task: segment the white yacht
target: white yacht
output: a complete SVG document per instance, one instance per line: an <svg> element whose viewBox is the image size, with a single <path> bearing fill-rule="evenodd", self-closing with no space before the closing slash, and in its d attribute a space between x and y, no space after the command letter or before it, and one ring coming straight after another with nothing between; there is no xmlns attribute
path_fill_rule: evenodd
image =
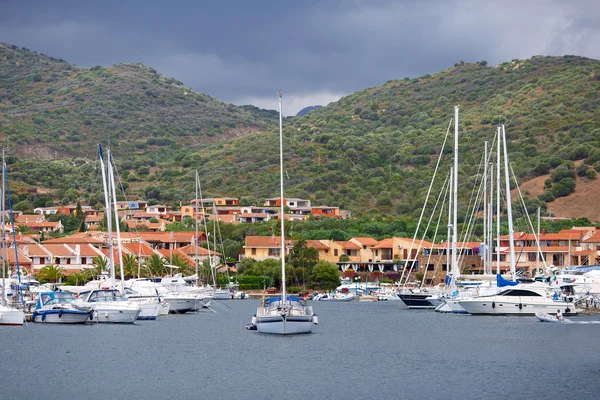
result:
<svg viewBox="0 0 600 400"><path fill-rule="evenodd" d="M24 311L5 305L0 304L0 325L24 325L25 315Z"/></svg>
<svg viewBox="0 0 600 400"><path fill-rule="evenodd" d="M141 311L140 307L135 303L122 296L117 289L95 289L93 290L81 292L79 296L79 301L85 304L89 304L92 308L95 321L101 323L132 323L136 321Z"/></svg>
<svg viewBox="0 0 600 400"><path fill-rule="evenodd" d="M563 315L574 315L578 312L573 303L553 300L546 289L542 287L520 287L510 287L494 295L482 296L474 297L469 299L459 300L457 303L469 313L475 315L534 315L538 312L544 313L553 314L559 309Z"/></svg>

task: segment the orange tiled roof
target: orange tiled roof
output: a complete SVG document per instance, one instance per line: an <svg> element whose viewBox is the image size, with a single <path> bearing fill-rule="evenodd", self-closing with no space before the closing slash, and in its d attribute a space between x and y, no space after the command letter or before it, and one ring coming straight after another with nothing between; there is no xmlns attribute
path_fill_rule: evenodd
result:
<svg viewBox="0 0 600 400"><path fill-rule="evenodd" d="M187 255L195 257L196 253L196 246L192 244L185 246L176 249ZM209 254L209 250L201 246L197 247L198 256L208 256ZM210 254L211 255L215 255L220 256L221 254L217 252L216 252L211 249Z"/></svg>
<svg viewBox="0 0 600 400"><path fill-rule="evenodd" d="M572 253L573 255L578 256L585 256L594 255L598 253L597 250L579 250L581 251L576 251Z"/></svg>
<svg viewBox="0 0 600 400"><path fill-rule="evenodd" d="M600 232L596 232L594 235L587 239L582 241L582 243L600 243Z"/></svg>
<svg viewBox="0 0 600 400"><path fill-rule="evenodd" d="M481 244L481 242L457 242L457 248L460 249L467 249L478 248ZM438 245L431 246L433 247L432 248L440 249L444 249L448 247L448 242L443 242Z"/></svg>
<svg viewBox="0 0 600 400"><path fill-rule="evenodd" d="M51 256L58 257L75 257L75 250L68 247L63 244L46 244L46 242L44 242L43 246L53 255Z"/></svg>
<svg viewBox="0 0 600 400"><path fill-rule="evenodd" d="M37 256L46 257L50 256L50 255L43 246L42 246L38 244L21 244L19 245L18 246L19 250L25 252L25 248L27 248L27 252L29 256Z"/></svg>
<svg viewBox="0 0 600 400"><path fill-rule="evenodd" d="M378 244L379 242L375 239L368 237L354 237L353 239L359 242L364 245L370 246L374 246Z"/></svg>
<svg viewBox="0 0 600 400"><path fill-rule="evenodd" d="M161 249L157 251L164 257L168 259L177 254L178 255L187 261L189 267L190 266L195 265L195 263L193 259L186 254L182 252L178 249L169 250L167 249Z"/></svg>
<svg viewBox="0 0 600 400"><path fill-rule="evenodd" d="M341 249L360 250L362 247L353 242L347 241L336 241L334 242L338 244L343 248Z"/></svg>
<svg viewBox="0 0 600 400"><path fill-rule="evenodd" d="M122 243L122 247L130 253L137 256L137 255L146 256L151 256L155 254L155 253L152 248L151 249L148 245L141 243Z"/></svg>
<svg viewBox="0 0 600 400"><path fill-rule="evenodd" d="M245 247L262 247L266 248L273 247L281 247L281 236L247 236L245 242ZM292 245L296 242L291 240L286 240L285 243L287 245Z"/></svg>
<svg viewBox="0 0 600 400"><path fill-rule="evenodd" d="M326 250L330 248L327 244L320 240L307 240L306 243L307 247L315 248L318 250Z"/></svg>
<svg viewBox="0 0 600 400"><path fill-rule="evenodd" d="M67 237L45 240L43 243L44 247L47 244L87 244L100 245L105 244L103 240L89 236L80 236L72 235Z"/></svg>

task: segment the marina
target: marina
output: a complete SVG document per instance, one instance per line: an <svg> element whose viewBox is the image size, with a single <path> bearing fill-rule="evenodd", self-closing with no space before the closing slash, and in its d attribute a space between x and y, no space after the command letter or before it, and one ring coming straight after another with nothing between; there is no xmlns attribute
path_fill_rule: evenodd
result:
<svg viewBox="0 0 600 400"><path fill-rule="evenodd" d="M244 329L250 314L260 305L258 300L220 302L214 306L215 312L205 311L160 317L155 321L139 321L134 324L121 325L89 324L72 326L28 323L22 328L0 327L5 345L0 348L0 366L3 372L2 398L48 398L80 397L83 389L86 398L101 399L106 397L159 399L175 396L180 399L223 398L250 399L265 398L262 382L276 367L278 384L271 387L267 398L285 397L289 399L324 398L438 398L440 392L448 399L483 398L489 399L570 397L576 390L578 399L593 399L597 397L596 379L600 358L594 338L598 337L600 324L549 324L540 322L534 317L504 317L457 315L441 315L430 310L404 310L395 302L318 302L321 321L312 334L292 337L266 335ZM582 322L600 321L600 316L576 316L569 319ZM35 384L26 384L23 376L35 378ZM82 383L69 386L68 381ZM311 383L297 386L298 381Z"/></svg>

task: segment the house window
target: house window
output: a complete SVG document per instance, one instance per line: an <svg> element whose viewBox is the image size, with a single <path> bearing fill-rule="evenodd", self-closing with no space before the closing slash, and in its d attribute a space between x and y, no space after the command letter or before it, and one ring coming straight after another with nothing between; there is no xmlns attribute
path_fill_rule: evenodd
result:
<svg viewBox="0 0 600 400"><path fill-rule="evenodd" d="M269 249L268 255L272 257L279 257L280 255L280 249L278 248L276 249Z"/></svg>
<svg viewBox="0 0 600 400"><path fill-rule="evenodd" d="M251 250L251 254L254 255L256 255L256 248L252 248Z"/></svg>
<svg viewBox="0 0 600 400"><path fill-rule="evenodd" d="M334 249L334 256L338 256L338 249Z"/></svg>
<svg viewBox="0 0 600 400"><path fill-rule="evenodd" d="M326 248L324 251L325 254L328 254L329 252L328 248L327 250Z"/></svg>
<svg viewBox="0 0 600 400"><path fill-rule="evenodd" d="M81 264L87 264L87 257L82 257L81 260Z"/></svg>
<svg viewBox="0 0 600 400"><path fill-rule="evenodd" d="M538 253L528 253L528 261L536 261L536 257Z"/></svg>

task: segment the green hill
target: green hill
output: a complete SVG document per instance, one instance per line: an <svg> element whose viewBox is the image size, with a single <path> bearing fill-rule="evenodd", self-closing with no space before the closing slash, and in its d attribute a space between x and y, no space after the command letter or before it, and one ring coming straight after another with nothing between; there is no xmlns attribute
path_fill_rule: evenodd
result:
<svg viewBox="0 0 600 400"><path fill-rule="evenodd" d="M532 208L577 190L576 182L593 182L600 167L599 61L569 55L563 57L536 57L490 66L485 62L459 63L439 73L415 79L394 80L350 95L305 116L284 120L286 184L286 195L312 199L317 204L333 205L359 213L418 216L455 103L460 105L460 182L474 181L485 140L492 140L498 121L506 125L511 163L521 182L550 173L541 202L530 192ZM89 160L94 144L110 133L126 192L174 204L192 199L194 186L193 170L198 168L205 193L240 197L245 204L278 194L278 136L273 112L227 105L205 95L194 93L173 79L165 78L140 65L121 65L105 68L82 69L21 49L12 54L40 59L40 72L17 73L4 67L9 48L4 47L0 67L0 135L9 137L17 157L10 160L12 170L23 182L21 200L32 203L41 196L38 188L47 189L49 196L64 202L90 193L99 200L97 174ZM58 151L59 161L43 160L32 150L38 147ZM117 86L130 89L118 93L107 89L116 80ZM187 111L202 109L190 117Z"/></svg>
<svg viewBox="0 0 600 400"><path fill-rule="evenodd" d="M257 132L273 125L278 114L250 106L240 107L224 103L204 94L195 92L175 79L164 77L151 68L140 64L119 64L109 67L80 68L64 61L43 55L30 50L0 43L0 134L15 144L19 155L52 158L59 156L90 156L94 155L93 143L110 141L115 154L141 153L179 147L197 149L212 143Z"/></svg>

